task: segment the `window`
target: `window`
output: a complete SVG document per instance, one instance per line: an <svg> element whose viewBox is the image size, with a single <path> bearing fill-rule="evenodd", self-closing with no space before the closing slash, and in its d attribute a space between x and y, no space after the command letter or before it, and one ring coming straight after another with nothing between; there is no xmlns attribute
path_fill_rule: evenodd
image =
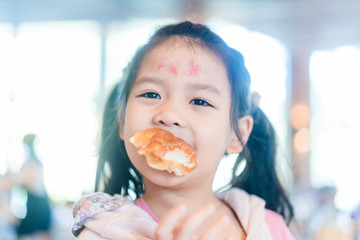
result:
<svg viewBox="0 0 360 240"><path fill-rule="evenodd" d="M11 24L0 24L0 113L1 111L0 125L0 174L5 174L7 170L8 166L7 160L8 136L8 129L10 108L11 96L11 89L12 77L14 58L12 53L14 52L14 45L13 28Z"/></svg>
<svg viewBox="0 0 360 240"><path fill-rule="evenodd" d="M1 55L1 59L13 59L5 76L6 83L10 85L10 101L8 106L7 133L9 146L6 154L9 171L17 171L24 160L23 149L21 143L23 135L32 132L38 135L37 151L44 166L44 175L46 187L50 196L55 200L72 200L78 198L83 190L92 189L96 166L96 131L91 129L97 129L97 118L96 99L99 86L100 48L99 27L97 23L91 22L39 22L37 23L23 23L18 26L15 38L9 38L8 44L15 46ZM1 68L5 67L3 62Z"/></svg>
<svg viewBox="0 0 360 240"><path fill-rule="evenodd" d="M360 165L358 154L358 147L360 131L360 113L358 105L360 102L359 88L360 72L360 48L349 46L335 48L335 49L316 51L312 54L310 61L310 67L311 107L312 111L311 128L311 171L312 181L315 186L334 186L338 189L338 193L336 197L336 202L339 208L348 210L355 206L360 200L360 192L356 190L354 183L360 182L360 177L359 173Z"/></svg>

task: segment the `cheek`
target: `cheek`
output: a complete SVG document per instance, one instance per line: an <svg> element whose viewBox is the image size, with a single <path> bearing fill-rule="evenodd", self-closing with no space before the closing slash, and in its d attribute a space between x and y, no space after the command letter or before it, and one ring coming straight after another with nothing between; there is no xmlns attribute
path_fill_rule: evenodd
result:
<svg viewBox="0 0 360 240"><path fill-rule="evenodd" d="M203 155L205 159L215 159L215 161L219 160L224 154L229 143L230 139L230 131L231 133L229 126L222 126L216 125L209 128L205 128L200 132L198 132L199 139L195 142L202 144L197 146L197 150L202 157ZM208 130L211 129L211 131Z"/></svg>
<svg viewBox="0 0 360 240"><path fill-rule="evenodd" d="M203 137L202 137L204 142L205 141L208 145L212 147L207 149L216 149L217 156L218 156L222 157L230 141L232 134L232 130L229 118L223 117L224 118L220 118L214 119L210 124L212 125L208 125L206 129L204 128L202 132Z"/></svg>
<svg viewBox="0 0 360 240"><path fill-rule="evenodd" d="M141 127L141 123L144 118L145 117L141 114L145 112L144 111L140 109L137 108L135 104L134 105L132 101L129 101L126 109L125 114L123 128L123 132L124 140L128 141L136 132L142 129Z"/></svg>
<svg viewBox="0 0 360 240"><path fill-rule="evenodd" d="M125 141L125 145L126 151L130 159L130 160L134 165L137 169L139 166L140 160L143 160L141 155L140 155L137 153L138 149L131 143L129 141Z"/></svg>

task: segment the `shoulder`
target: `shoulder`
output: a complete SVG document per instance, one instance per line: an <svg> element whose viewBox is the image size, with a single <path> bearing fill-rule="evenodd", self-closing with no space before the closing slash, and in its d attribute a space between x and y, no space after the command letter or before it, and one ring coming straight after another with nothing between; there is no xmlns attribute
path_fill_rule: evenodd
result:
<svg viewBox="0 0 360 240"><path fill-rule="evenodd" d="M250 195L244 191L237 188L233 188L219 194L218 193L218 198L224 202L233 210L247 235L249 239L271 239L271 235L265 220L265 202L261 199L254 195Z"/></svg>
<svg viewBox="0 0 360 240"><path fill-rule="evenodd" d="M81 198L74 204L73 208L73 212L74 224L72 230L73 233L76 237L84 227L84 224L86 220L99 214L105 212L113 210L132 201L119 195L112 196L105 193L98 192L86 195Z"/></svg>
<svg viewBox="0 0 360 240"><path fill-rule="evenodd" d="M245 191L241 189L237 188L232 188L230 189L216 194L218 198L229 204L232 208L244 210L244 209L255 210L260 210L264 209L265 205L265 201L262 199L254 195L250 195Z"/></svg>
<svg viewBox="0 0 360 240"><path fill-rule="evenodd" d="M258 234L261 232L269 236L270 234L272 239L281 240L293 240L295 239L290 232L282 216L276 212L266 209L265 208L265 201L262 199L254 195L249 195L246 191L237 188L233 188L226 191L217 194L218 198L224 201L230 206L237 216L239 220L243 226L248 235ZM261 239L268 239L264 237L261 237Z"/></svg>
<svg viewBox="0 0 360 240"><path fill-rule="evenodd" d="M273 239L286 240L295 240L295 239L291 233L283 218L281 215L271 210L267 209L265 211L265 220L267 224Z"/></svg>

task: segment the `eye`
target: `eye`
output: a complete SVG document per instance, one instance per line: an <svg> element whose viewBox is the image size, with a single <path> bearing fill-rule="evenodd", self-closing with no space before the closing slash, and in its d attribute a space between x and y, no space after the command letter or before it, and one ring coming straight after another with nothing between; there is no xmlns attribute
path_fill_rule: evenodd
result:
<svg viewBox="0 0 360 240"><path fill-rule="evenodd" d="M201 106L208 106L212 107L213 106L206 101L202 99L194 99L192 100L188 103Z"/></svg>
<svg viewBox="0 0 360 240"><path fill-rule="evenodd" d="M139 97L149 98L160 99L160 95L154 92L148 92L144 93L138 96Z"/></svg>

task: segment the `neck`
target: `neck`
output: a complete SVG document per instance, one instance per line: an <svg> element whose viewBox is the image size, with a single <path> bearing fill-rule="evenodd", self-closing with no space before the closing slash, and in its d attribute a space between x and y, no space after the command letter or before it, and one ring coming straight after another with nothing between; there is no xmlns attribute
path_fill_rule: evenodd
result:
<svg viewBox="0 0 360 240"><path fill-rule="evenodd" d="M187 208L189 213L205 205L206 204L211 203L217 206L221 203L215 196L212 190L211 186L206 187L202 186L193 186L190 188L186 187L182 188L166 188L156 185L150 183L144 180L145 186L145 192L143 197L149 207L159 219L170 210L170 209L179 204L184 204Z"/></svg>

